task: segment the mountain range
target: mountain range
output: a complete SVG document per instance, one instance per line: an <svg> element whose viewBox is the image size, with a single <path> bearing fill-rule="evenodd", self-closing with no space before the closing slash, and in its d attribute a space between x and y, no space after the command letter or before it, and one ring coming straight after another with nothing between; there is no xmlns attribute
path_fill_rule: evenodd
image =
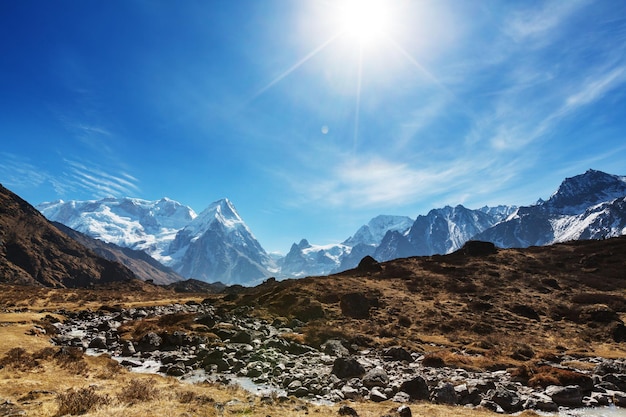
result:
<svg viewBox="0 0 626 417"><path fill-rule="evenodd" d="M583 174L565 179L556 192L546 201L540 200L535 205L519 207L504 205L471 210L461 205L438 208L416 218L384 215L375 217L342 243L330 245L314 245L305 239L293 244L285 257L275 258L266 252L228 199L218 200L198 215L190 207L166 198L150 201L133 198L111 198L95 201L59 201L36 206L48 219L59 222L88 236L124 247L141 250L185 278L195 278L210 282L251 285L271 276L282 278L328 274L354 268L362 258L369 255L380 261L412 256L453 253L469 240L490 241L503 248L534 246L579 239L595 239L626 234L626 177L590 170Z"/></svg>

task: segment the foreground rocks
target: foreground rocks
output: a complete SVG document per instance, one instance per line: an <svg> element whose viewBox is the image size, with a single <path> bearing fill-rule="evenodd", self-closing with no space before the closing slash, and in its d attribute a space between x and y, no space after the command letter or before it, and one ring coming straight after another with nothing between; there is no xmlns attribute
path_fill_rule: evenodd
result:
<svg viewBox="0 0 626 417"><path fill-rule="evenodd" d="M130 369L140 372L157 372L190 381L207 380L224 383L239 383L262 390L324 402L363 399L377 402L388 401L403 403L414 401L429 401L445 404L481 407L504 413L513 413L526 409L554 411L561 407L602 406L612 404L626 407L626 360L606 360L598 358L577 358L577 362L587 362L586 370L596 366L593 372L569 369L558 364L574 358L560 357L557 362L542 362L543 366L577 375L576 384L539 386L531 387L523 376L505 371L477 372L438 366L425 366L423 352L411 352L399 346L381 350L359 350L339 340L329 340L319 350L284 337L298 332L301 322L284 323L277 320L271 323L251 317L249 308L241 308L232 313L217 312L209 303L189 303L137 309L103 308L97 311L57 312L67 318L64 322L51 323L59 333L52 338L57 345L80 347L94 353L108 353ZM122 340L118 331L123 324L136 320L162 318L164 322L186 314L193 314L194 326L203 331L148 331L133 340ZM398 415L409 415L411 409L399 407ZM351 415L348 406L341 415Z"/></svg>

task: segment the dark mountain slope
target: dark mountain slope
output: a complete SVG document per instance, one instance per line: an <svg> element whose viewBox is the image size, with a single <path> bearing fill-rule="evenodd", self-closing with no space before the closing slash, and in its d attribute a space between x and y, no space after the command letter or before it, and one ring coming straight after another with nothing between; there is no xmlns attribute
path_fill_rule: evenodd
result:
<svg viewBox="0 0 626 417"><path fill-rule="evenodd" d="M57 222L51 222L54 226L77 242L94 251L97 255L109 260L118 262L127 267L140 279L144 281L153 281L155 284L164 285L170 284L185 279L169 268L163 265L143 251L119 246L114 244L95 239Z"/></svg>
<svg viewBox="0 0 626 417"><path fill-rule="evenodd" d="M0 281L9 283L30 284L58 287L85 287L98 283L134 280L135 276L129 269L119 264L102 258L61 232L51 224L31 205L7 189L0 185Z"/></svg>

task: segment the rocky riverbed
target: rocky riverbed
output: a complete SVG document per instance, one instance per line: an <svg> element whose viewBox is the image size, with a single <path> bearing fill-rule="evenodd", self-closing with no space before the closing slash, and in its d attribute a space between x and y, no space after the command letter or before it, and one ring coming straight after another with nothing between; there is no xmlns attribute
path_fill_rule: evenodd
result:
<svg viewBox="0 0 626 417"><path fill-rule="evenodd" d="M423 352L412 352L400 346L377 350L365 350L340 340L329 340L318 349L294 341L293 337L284 337L298 332L303 323L296 321L286 322L279 320L270 322L251 317L250 308L241 308L229 313L218 311L209 303L189 303L164 306L126 309L115 307L104 307L95 311L87 310L78 312L56 311L66 319L61 322L49 318L58 333L52 338L57 345L76 347L95 353L108 353L131 370L160 373L192 381L205 379L227 384L238 382L252 390L264 386L276 396L295 396L318 402L338 402L346 399L396 402L427 401L487 408L498 412L513 413L526 409L555 412L563 408L598 407L610 405L626 408L626 360L611 360L599 358L571 358L562 355L543 362L545 366L572 372L579 376L573 384L530 387L523 378L506 370L477 372L440 366L426 366ZM122 340L118 331L123 324L138 320L181 314L194 314L194 322L205 329L210 337L197 332L175 331L150 331L135 340ZM585 364L584 369L571 369L560 364L574 361Z"/></svg>

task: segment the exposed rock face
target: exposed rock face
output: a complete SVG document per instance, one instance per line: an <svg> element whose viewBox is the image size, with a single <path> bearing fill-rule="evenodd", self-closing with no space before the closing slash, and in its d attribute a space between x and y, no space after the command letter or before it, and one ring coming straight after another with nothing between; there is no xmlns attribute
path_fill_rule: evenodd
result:
<svg viewBox="0 0 626 417"><path fill-rule="evenodd" d="M117 263L98 257L95 253L76 242L53 226L32 206L16 195L0 185L0 280L11 283L28 284L36 284L59 287L85 287L97 283L134 280L135 276L130 270Z"/></svg>

